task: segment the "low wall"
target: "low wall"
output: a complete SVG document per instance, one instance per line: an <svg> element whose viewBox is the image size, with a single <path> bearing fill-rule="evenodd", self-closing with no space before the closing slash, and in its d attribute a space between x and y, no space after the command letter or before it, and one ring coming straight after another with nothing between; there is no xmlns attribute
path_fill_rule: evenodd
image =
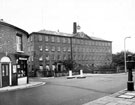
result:
<svg viewBox="0 0 135 105"><path fill-rule="evenodd" d="M106 74L117 73L117 70L113 69L101 69L99 70L94 70L93 73L95 73Z"/></svg>
<svg viewBox="0 0 135 105"><path fill-rule="evenodd" d="M27 77L21 77L23 78L18 78L18 85L27 84Z"/></svg>

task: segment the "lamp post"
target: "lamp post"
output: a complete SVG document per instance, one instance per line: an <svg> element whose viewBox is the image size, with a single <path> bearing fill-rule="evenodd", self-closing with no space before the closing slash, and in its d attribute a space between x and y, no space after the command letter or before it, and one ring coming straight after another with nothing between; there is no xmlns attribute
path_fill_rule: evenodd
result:
<svg viewBox="0 0 135 105"><path fill-rule="evenodd" d="M127 72L127 68L126 59L126 40L127 38L131 38L130 35L129 37L125 37L124 40L124 56L125 68L125 72Z"/></svg>

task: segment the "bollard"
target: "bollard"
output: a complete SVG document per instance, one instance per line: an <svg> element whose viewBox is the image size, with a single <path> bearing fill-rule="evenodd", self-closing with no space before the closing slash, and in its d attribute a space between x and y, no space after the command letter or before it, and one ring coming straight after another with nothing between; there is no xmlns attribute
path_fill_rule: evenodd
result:
<svg viewBox="0 0 135 105"><path fill-rule="evenodd" d="M83 70L80 70L80 77L83 77Z"/></svg>
<svg viewBox="0 0 135 105"><path fill-rule="evenodd" d="M69 77L72 77L72 71L70 69L69 73Z"/></svg>
<svg viewBox="0 0 135 105"><path fill-rule="evenodd" d="M80 70L80 76L76 77L79 79L80 78L86 78L83 74L83 70Z"/></svg>
<svg viewBox="0 0 135 105"><path fill-rule="evenodd" d="M73 71L69 70L69 76L66 78L69 79L75 78L76 77L72 76L72 72Z"/></svg>
<svg viewBox="0 0 135 105"><path fill-rule="evenodd" d="M128 76L127 89L129 91L134 91L134 86L133 77L132 70L134 66L135 62L133 60L131 55L128 55L127 67L128 71Z"/></svg>

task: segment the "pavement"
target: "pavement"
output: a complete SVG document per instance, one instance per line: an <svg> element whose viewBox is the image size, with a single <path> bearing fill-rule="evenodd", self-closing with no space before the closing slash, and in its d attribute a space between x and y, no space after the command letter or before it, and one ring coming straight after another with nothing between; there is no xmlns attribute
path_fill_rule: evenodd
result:
<svg viewBox="0 0 135 105"><path fill-rule="evenodd" d="M25 84L14 86L9 86L0 88L0 92L5 92L17 90L29 88L31 88L43 85L46 83L44 82L31 82L27 84Z"/></svg>
<svg viewBox="0 0 135 105"><path fill-rule="evenodd" d="M84 105L135 105L135 91L127 91L126 89L121 91L120 91L111 95L100 98L90 102L83 104Z"/></svg>

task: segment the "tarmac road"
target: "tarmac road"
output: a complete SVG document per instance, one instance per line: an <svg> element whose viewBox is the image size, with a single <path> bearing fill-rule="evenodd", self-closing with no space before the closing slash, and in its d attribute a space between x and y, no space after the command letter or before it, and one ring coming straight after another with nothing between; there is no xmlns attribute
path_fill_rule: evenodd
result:
<svg viewBox="0 0 135 105"><path fill-rule="evenodd" d="M26 89L13 91L0 93L0 105L81 105L88 102L99 98L104 96L109 95L126 88L127 82L127 74L107 74L105 75L91 75L84 79L67 79L66 77L54 78L48 78L50 79L42 78L33 78L29 80L34 81L43 81L47 83L45 85L33 88Z"/></svg>

